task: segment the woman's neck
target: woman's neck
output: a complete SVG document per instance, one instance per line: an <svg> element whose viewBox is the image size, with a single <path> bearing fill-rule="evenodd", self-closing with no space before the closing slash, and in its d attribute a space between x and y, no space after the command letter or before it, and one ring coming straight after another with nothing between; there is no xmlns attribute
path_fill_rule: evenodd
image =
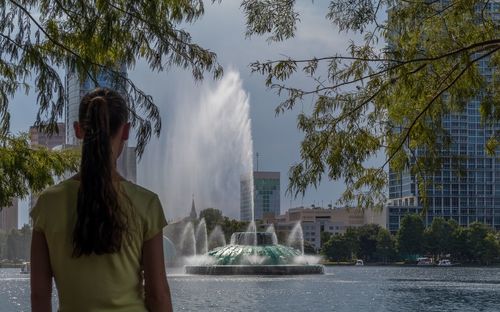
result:
<svg viewBox="0 0 500 312"><path fill-rule="evenodd" d="M124 178L115 170L112 175L112 180L115 181L125 181L126 179ZM81 176L80 172L78 172L69 179L71 179L79 181L81 180Z"/></svg>

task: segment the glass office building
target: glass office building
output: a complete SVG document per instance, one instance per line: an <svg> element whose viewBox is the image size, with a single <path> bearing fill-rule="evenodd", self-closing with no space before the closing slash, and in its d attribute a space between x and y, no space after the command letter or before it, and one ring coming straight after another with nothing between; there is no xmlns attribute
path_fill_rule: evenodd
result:
<svg viewBox="0 0 500 312"><path fill-rule="evenodd" d="M81 98L90 91L98 87L106 87L118 91L126 98L124 87L117 84L113 79L111 74L103 71L98 74L95 81L89 78L82 82L77 73L70 71L68 71L66 75L66 90L67 94L65 114L66 136L66 144L71 145L79 145L78 139L76 138L73 127L74 122L78 120L78 109ZM122 76L127 77L126 66L121 66L120 71Z"/></svg>
<svg viewBox="0 0 500 312"><path fill-rule="evenodd" d="M478 94L475 98L468 102L463 112L450 114L443 116L442 125L444 129L448 131L451 141L450 146L441 151L442 167L432 176L425 178L432 182L426 191L428 200L427 211L424 218L425 225L430 225L434 217L443 217L447 219L453 219L462 226L468 226L474 222L480 222L500 231L500 158L497 151L497 157L487 155L485 149L486 142L500 130L500 123L493 125L486 125L481 123L479 109L483 94ZM389 231L394 232L399 229L402 217L408 213L421 213L423 208L421 203L422 197L419 191L415 177L407 172L395 172L389 169L389 202L387 207ZM500 22L500 3L496 1L478 5L476 9L477 14L490 13L494 21ZM480 72L487 82L491 82L493 69L490 65L490 60L487 56L476 63ZM450 1L441 1L444 5Z"/></svg>
<svg viewBox="0 0 500 312"><path fill-rule="evenodd" d="M448 132L452 141L449 147L441 151L442 163L441 169L431 177L426 177L432 182L427 191L428 203L425 224L429 225L435 217L442 217L455 220L462 226L467 226L474 222L481 222L500 231L500 158L488 156L485 151L485 144L500 128L500 124L490 125L481 124L479 109L482 95L478 96L469 102L462 113L449 114L443 117L442 125ZM389 203L387 207L389 231L394 232L398 230L403 216L408 213L420 213L422 209L421 198L415 177L406 172L401 173L390 170L389 175ZM481 72L487 80L491 78L491 69L487 58L478 63Z"/></svg>
<svg viewBox="0 0 500 312"><path fill-rule="evenodd" d="M251 221L252 219L251 203L252 193L253 192L254 212L254 220L261 220L266 215L271 215L276 216L280 215L280 172L273 172L253 171L253 190L251 186L252 183L249 175L242 176L240 184L241 195L240 200L240 219L243 221Z"/></svg>

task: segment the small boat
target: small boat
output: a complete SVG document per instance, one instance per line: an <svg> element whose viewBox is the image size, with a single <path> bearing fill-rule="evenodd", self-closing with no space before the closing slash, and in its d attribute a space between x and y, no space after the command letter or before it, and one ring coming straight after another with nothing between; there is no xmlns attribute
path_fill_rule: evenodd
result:
<svg viewBox="0 0 500 312"><path fill-rule="evenodd" d="M359 259L358 259L355 264L357 266L364 266L364 264L363 260Z"/></svg>
<svg viewBox="0 0 500 312"><path fill-rule="evenodd" d="M30 274L31 266L30 267L30 262L24 262L21 268L21 269L20 273L23 274Z"/></svg>
<svg viewBox="0 0 500 312"><path fill-rule="evenodd" d="M441 259L437 265L440 266L454 266L454 264L448 259L442 259L442 261Z"/></svg>
<svg viewBox="0 0 500 312"><path fill-rule="evenodd" d="M417 266L430 266L434 265L434 264L431 258L426 257L422 257L417 259Z"/></svg>

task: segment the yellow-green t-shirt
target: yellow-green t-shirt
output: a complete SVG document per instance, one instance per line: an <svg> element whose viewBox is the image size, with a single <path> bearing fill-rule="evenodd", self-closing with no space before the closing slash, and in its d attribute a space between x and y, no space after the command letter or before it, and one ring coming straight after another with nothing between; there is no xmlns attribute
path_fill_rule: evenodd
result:
<svg viewBox="0 0 500 312"><path fill-rule="evenodd" d="M36 204L30 214L33 220L34 229L44 233L48 246L51 265L59 297L59 311L64 312L69 311L74 312L83 311L87 312L122 311L147 311L144 303L141 262L143 242L157 235L167 223L158 196L152 192L130 182L126 181L116 182L129 199L128 209L131 209L132 238L124 241L120 252L111 254L83 256L77 258L73 257L72 234L76 222L77 196L80 182L73 179L68 179L46 190L40 195Z"/></svg>

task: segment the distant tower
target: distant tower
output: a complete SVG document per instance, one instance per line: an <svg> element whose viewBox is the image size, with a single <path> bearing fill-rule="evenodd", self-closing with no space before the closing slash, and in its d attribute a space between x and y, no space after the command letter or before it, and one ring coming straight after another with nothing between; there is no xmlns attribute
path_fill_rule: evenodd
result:
<svg viewBox="0 0 500 312"><path fill-rule="evenodd" d="M280 172L258 171L253 171L253 186L252 183L252 176L249 174L242 175L240 182L240 221L252 221L252 215L254 216L254 220L262 220L263 216L271 214L277 216L281 213L280 206ZM254 206L252 214L252 194Z"/></svg>
<svg viewBox="0 0 500 312"><path fill-rule="evenodd" d="M7 233L11 231L13 229L18 229L18 216L19 214L18 209L19 211L18 202L18 198L13 198L12 201L12 205L9 207L4 207L0 212L0 231L3 231Z"/></svg>
<svg viewBox="0 0 500 312"><path fill-rule="evenodd" d="M194 197L194 196L193 194L192 205L190 215L190 219L192 220L196 220L197 218L197 214L195 206Z"/></svg>

